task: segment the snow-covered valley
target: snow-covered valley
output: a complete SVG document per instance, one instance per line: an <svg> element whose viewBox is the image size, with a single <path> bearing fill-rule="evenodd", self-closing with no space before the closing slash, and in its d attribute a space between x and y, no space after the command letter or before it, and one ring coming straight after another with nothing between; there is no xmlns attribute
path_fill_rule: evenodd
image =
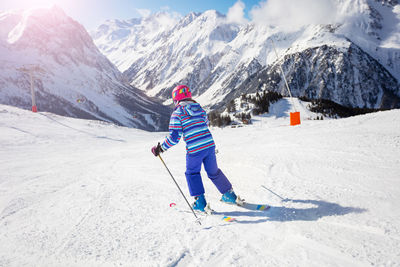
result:
<svg viewBox="0 0 400 267"><path fill-rule="evenodd" d="M287 113L291 104L279 102L270 108L280 116L272 115L255 117L254 125L238 128L211 129L218 148L217 159L220 167L231 181L236 192L250 202L272 205L269 211L252 211L219 203L220 195L203 173L207 199L218 213L214 216L201 216L202 225L198 225L159 159L151 155L150 148L165 137L165 132L152 133L99 122L62 117L48 113L33 113L13 107L0 105L0 266L377 266L400 266L400 251L400 110L395 110L336 120L303 120L301 125L290 128ZM161 155L188 197L185 177L185 147L182 143ZM236 222L221 221L222 215L237 218ZM170 208L169 203L177 203L176 208Z"/></svg>

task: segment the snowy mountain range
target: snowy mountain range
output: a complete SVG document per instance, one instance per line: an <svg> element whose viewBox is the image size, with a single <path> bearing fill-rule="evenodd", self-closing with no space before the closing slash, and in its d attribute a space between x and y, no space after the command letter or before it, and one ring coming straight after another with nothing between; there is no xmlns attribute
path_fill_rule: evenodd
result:
<svg viewBox="0 0 400 267"><path fill-rule="evenodd" d="M191 87L195 98L210 109L223 108L225 104L245 93L253 93L260 89L274 90L287 95L279 68L283 67L294 96L329 99L346 106L376 108L400 108L400 6L397 0L385 1L363 0L332 0L338 2L338 20L330 24L308 24L290 28L258 22L235 23L213 9L202 13L190 13L184 17L166 12L162 12L143 18L124 21L114 20L108 21L91 34L93 39L81 25L68 16L59 8L6 12L0 14L0 103L17 106L27 109L31 107L30 80L28 74L19 70L23 67L39 66L44 72L35 73L34 84L39 111L48 111L74 117L103 120L122 125L149 130L166 129L170 108L160 104L154 97L160 98L166 104L170 104L170 92L177 83L185 83ZM272 40L276 43L279 59L274 53Z"/></svg>
<svg viewBox="0 0 400 267"><path fill-rule="evenodd" d="M149 17L127 21L107 21L91 34L96 44L105 55L121 70L128 81L151 96L157 96L169 103L170 93L175 85L181 83L188 84L192 89L196 98L203 104L211 108L220 108L234 98L248 92L255 92L262 88L287 94L278 66L282 65L294 96L304 96L310 98L326 98L346 106L376 108L387 108L400 107L400 6L397 0L384 1L372 0L334 0L337 19L329 24L311 24L287 27L254 21L242 24L229 22L226 16L212 10L201 13L191 13L180 19L166 13L158 13ZM277 60L271 41L275 42L279 56Z"/></svg>
<svg viewBox="0 0 400 267"><path fill-rule="evenodd" d="M60 8L54 7L50 9L39 9L24 11L16 11L0 13L0 103L30 109L31 105L30 80L29 75L25 72L20 71L21 68L29 69L33 67L39 67L44 71L34 73L34 83L38 111L48 111L58 114L81 118L102 120L126 126L149 130L165 129L170 110L166 107L145 95L142 91L131 86L125 82L121 73L98 49L84 27L69 17Z"/></svg>

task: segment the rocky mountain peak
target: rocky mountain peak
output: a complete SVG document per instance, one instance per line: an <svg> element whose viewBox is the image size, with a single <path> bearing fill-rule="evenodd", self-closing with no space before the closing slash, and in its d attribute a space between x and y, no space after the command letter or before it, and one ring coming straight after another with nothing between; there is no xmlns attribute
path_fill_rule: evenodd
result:
<svg viewBox="0 0 400 267"><path fill-rule="evenodd" d="M34 73L34 86L36 93L36 100L39 111L49 111L57 114L75 117L108 121L117 124L151 130L161 129L166 125L160 122L168 121L169 109L159 104L134 87L126 83L118 69L101 53L83 26L69 17L59 8L54 8L15 12L0 15L0 28L2 32L0 43L0 103L29 109L31 103L29 75L21 70L34 66L40 67L43 71L39 73Z"/></svg>
<svg viewBox="0 0 400 267"><path fill-rule="evenodd" d="M337 10L339 19L334 23L325 24L313 23L294 28L289 31L277 26L253 22L239 26L228 23L224 16L213 10L207 11L200 14L192 13L184 17L170 31L162 33L162 37L147 43L146 49L125 50L124 57L131 59L124 75L130 82L150 95L160 97L168 103L171 89L178 83L188 84L201 102L211 108L218 108L246 90L255 90L262 85L252 82L255 77L262 80L272 79L270 83L265 83L274 90L273 82L280 82L278 74L272 71L277 62L288 64L286 58L296 55L297 61L307 65L310 62L299 60L312 52L325 59L320 68L315 66L311 68L295 64L290 64L292 69L285 70L294 75L313 77L312 84L321 84L327 86L322 89L309 83L303 83L299 92L306 90L312 97L324 97L341 96L334 100L346 105L375 107L380 106L380 99L391 94L399 96L400 65L395 63L400 61L398 30L399 19L391 5L398 1L352 0L343 0ZM113 61L122 64L125 60L116 53L109 53L102 49ZM346 78L339 82L334 80L338 73L347 72ZM346 102L346 93L357 94L353 100ZM373 82L366 73L382 72L382 75L371 75ZM116 51L121 51L121 44L111 46ZM278 53L278 61L272 45L273 39ZM301 75L292 71L304 69ZM146 37L137 34L138 41ZM359 72L351 71L363 65ZM334 65L341 60L346 63ZM99 46L105 43L96 40ZM364 97L369 94L376 97ZM323 73L331 73L328 77Z"/></svg>

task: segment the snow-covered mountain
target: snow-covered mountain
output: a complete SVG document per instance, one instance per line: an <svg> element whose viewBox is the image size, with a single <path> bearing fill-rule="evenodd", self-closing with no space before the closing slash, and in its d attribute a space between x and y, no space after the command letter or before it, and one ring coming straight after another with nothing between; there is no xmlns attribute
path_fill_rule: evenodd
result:
<svg viewBox="0 0 400 267"><path fill-rule="evenodd" d="M177 15L165 12L161 12L151 16L139 19L135 18L130 20L109 20L99 26L97 30L92 32L91 34L93 38L97 43L100 50L122 71L123 71L130 67L133 63L146 54L146 51L152 46L166 38L165 33L179 21L180 17Z"/></svg>
<svg viewBox="0 0 400 267"><path fill-rule="evenodd" d="M397 81L393 76L374 59L353 43L349 43L348 48L339 48L327 45L313 48L309 48L301 52L286 55L283 60L278 63L283 65L292 94L296 96L304 96L310 99L328 99L348 107L389 108L400 108L400 100ZM264 68L249 78L239 86L237 90L230 92L225 99L237 98L244 93L253 93L260 89L269 89L287 95L287 91L278 65L274 64L273 66Z"/></svg>
<svg viewBox="0 0 400 267"><path fill-rule="evenodd" d="M389 1L367 0L333 0L337 7L337 22L330 24L311 24L286 30L278 25L263 25L253 22L242 24L229 23L226 17L212 10L200 14L190 13L173 26L158 30L156 35L144 35L132 29L120 43L110 37L122 27L109 22L103 25L93 34L94 40L104 54L120 67L129 81L152 96L157 96L167 100L174 85L180 83L186 83L193 89L195 96L201 103L213 108L221 107L233 98L245 92L254 92L263 86L287 94L278 69L278 64L283 64L294 96L323 97L347 106L377 108L400 107L399 101L400 95L399 83L400 75L400 6L396 0ZM146 49L139 49L132 46L128 48L125 44L129 40L135 40L146 44ZM271 40L275 41L280 59L276 59ZM113 28L112 32L100 31L107 26ZM124 51L123 57L115 51Z"/></svg>
<svg viewBox="0 0 400 267"><path fill-rule="evenodd" d="M34 66L38 66L44 71L35 73L34 85L36 93L36 100L39 111L50 111L54 113L76 117L108 121L121 125L150 130L165 128L169 113L169 109L147 96L141 91L124 82L122 74L98 49L84 27L69 17L58 6L50 9L37 9L26 11L13 11L0 14L0 103L21 107L29 109L31 105L30 80L28 74L19 70L23 68L28 69Z"/></svg>

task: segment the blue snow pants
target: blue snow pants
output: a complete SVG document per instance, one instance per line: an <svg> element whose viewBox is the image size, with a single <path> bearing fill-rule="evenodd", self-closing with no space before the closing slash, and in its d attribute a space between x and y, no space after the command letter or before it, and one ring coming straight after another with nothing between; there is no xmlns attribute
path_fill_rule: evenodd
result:
<svg viewBox="0 0 400 267"><path fill-rule="evenodd" d="M217 164L215 152L215 147L212 147L205 150L199 151L201 152L191 154L187 153L186 158L186 170L185 174L191 196L197 196L205 193L204 187L200 173L202 164L204 164L204 168L208 176L217 188L221 194L223 194L230 190L232 186L228 179L218 167Z"/></svg>

